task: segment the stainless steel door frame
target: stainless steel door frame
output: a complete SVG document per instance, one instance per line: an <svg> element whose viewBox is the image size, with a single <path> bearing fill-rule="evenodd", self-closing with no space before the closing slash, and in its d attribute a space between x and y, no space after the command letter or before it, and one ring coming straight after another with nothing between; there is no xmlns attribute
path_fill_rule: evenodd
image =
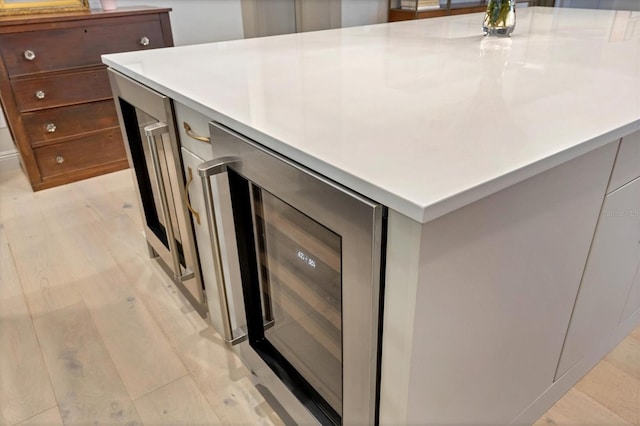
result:
<svg viewBox="0 0 640 426"><path fill-rule="evenodd" d="M191 219L184 202L186 198L186 189L181 164L180 148L174 123L172 103L169 98L146 87L109 68L108 73L122 132L129 164L133 169L136 162L132 157L131 143L126 124L127 120L123 113L121 102L128 104L157 121L145 126L139 135L144 159L138 159L151 166L147 177L155 182L160 191L154 191L152 196L156 209L159 205L158 218L164 228L167 238L166 243L161 240L149 226L145 213L144 201L140 189L140 182L136 171L132 173L140 204L145 234L151 257L158 256L161 265L203 318L208 311L203 290L200 268ZM181 247L183 256L179 255L178 243Z"/></svg>
<svg viewBox="0 0 640 426"><path fill-rule="evenodd" d="M225 157L205 163L199 167L200 174L206 178L208 167L215 167L217 173L223 173L229 169L290 205L333 231L342 237L342 254L343 276L342 299L343 380L342 423L371 424L375 422L377 378L382 238L384 207L362 197L306 169L217 123L210 123L211 140L218 155ZM244 359L254 371L271 381L273 373L247 343L242 343L241 349ZM237 252L234 230L223 227L221 234L226 235L224 245ZM241 281L235 280L226 285L226 291L233 291L235 300L241 300L242 286ZM222 222L229 224L230 209L222 209ZM293 395L286 391L281 397L288 399ZM234 340L240 336L230 335L228 340ZM230 205L232 200L220 200ZM238 324L242 323L241 318L235 318Z"/></svg>

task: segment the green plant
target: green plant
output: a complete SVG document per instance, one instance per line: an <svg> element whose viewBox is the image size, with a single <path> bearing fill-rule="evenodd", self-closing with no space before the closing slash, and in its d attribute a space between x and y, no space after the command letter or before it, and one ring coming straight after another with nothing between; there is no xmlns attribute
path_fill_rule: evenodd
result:
<svg viewBox="0 0 640 426"><path fill-rule="evenodd" d="M512 0L489 0L486 13L487 24L492 27L505 26L507 25L507 19L512 6Z"/></svg>

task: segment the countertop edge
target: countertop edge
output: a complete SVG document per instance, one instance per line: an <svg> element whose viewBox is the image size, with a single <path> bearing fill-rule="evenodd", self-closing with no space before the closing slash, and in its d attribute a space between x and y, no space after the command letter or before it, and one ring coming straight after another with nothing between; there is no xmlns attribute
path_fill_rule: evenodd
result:
<svg viewBox="0 0 640 426"><path fill-rule="evenodd" d="M102 60L104 64L121 73L228 127L266 147L356 192L404 215L417 222L424 224L444 215L557 166L569 161L640 129L640 117L632 122L590 139L576 144L569 148L488 180L462 191L454 193L445 198L423 206L385 190L292 147L241 122L235 120L182 94L164 86L110 60L109 55L103 55Z"/></svg>

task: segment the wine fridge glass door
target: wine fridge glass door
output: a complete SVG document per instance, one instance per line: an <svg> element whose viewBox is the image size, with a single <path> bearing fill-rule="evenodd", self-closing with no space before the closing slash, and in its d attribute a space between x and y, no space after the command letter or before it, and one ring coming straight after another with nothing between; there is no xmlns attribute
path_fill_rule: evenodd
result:
<svg viewBox="0 0 640 426"><path fill-rule="evenodd" d="M256 251L258 259L260 291L265 319L270 326L264 331L264 338L307 381L339 416L342 410L342 301L341 240L340 236L261 188L252 185L252 209L256 239Z"/></svg>

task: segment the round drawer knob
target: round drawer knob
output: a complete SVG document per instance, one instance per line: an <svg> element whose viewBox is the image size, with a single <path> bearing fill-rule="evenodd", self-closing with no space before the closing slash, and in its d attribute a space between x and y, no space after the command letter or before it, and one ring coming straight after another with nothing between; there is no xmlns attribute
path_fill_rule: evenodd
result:
<svg viewBox="0 0 640 426"><path fill-rule="evenodd" d="M26 50L24 53L24 58L30 61L33 61L36 57L35 53L31 50Z"/></svg>
<svg viewBox="0 0 640 426"><path fill-rule="evenodd" d="M41 90L40 90L35 93L35 97L40 100L44 99L45 97L45 92Z"/></svg>
<svg viewBox="0 0 640 426"><path fill-rule="evenodd" d="M140 39L139 44L143 46L148 46L150 43L150 39L147 37L145 36Z"/></svg>
<svg viewBox="0 0 640 426"><path fill-rule="evenodd" d="M53 123L47 123L46 126L46 131L49 133L53 133L55 132L57 128L55 124Z"/></svg>
<svg viewBox="0 0 640 426"><path fill-rule="evenodd" d="M55 160L57 164L62 164L64 161L64 157L61 155L57 155L59 156L56 156Z"/></svg>

